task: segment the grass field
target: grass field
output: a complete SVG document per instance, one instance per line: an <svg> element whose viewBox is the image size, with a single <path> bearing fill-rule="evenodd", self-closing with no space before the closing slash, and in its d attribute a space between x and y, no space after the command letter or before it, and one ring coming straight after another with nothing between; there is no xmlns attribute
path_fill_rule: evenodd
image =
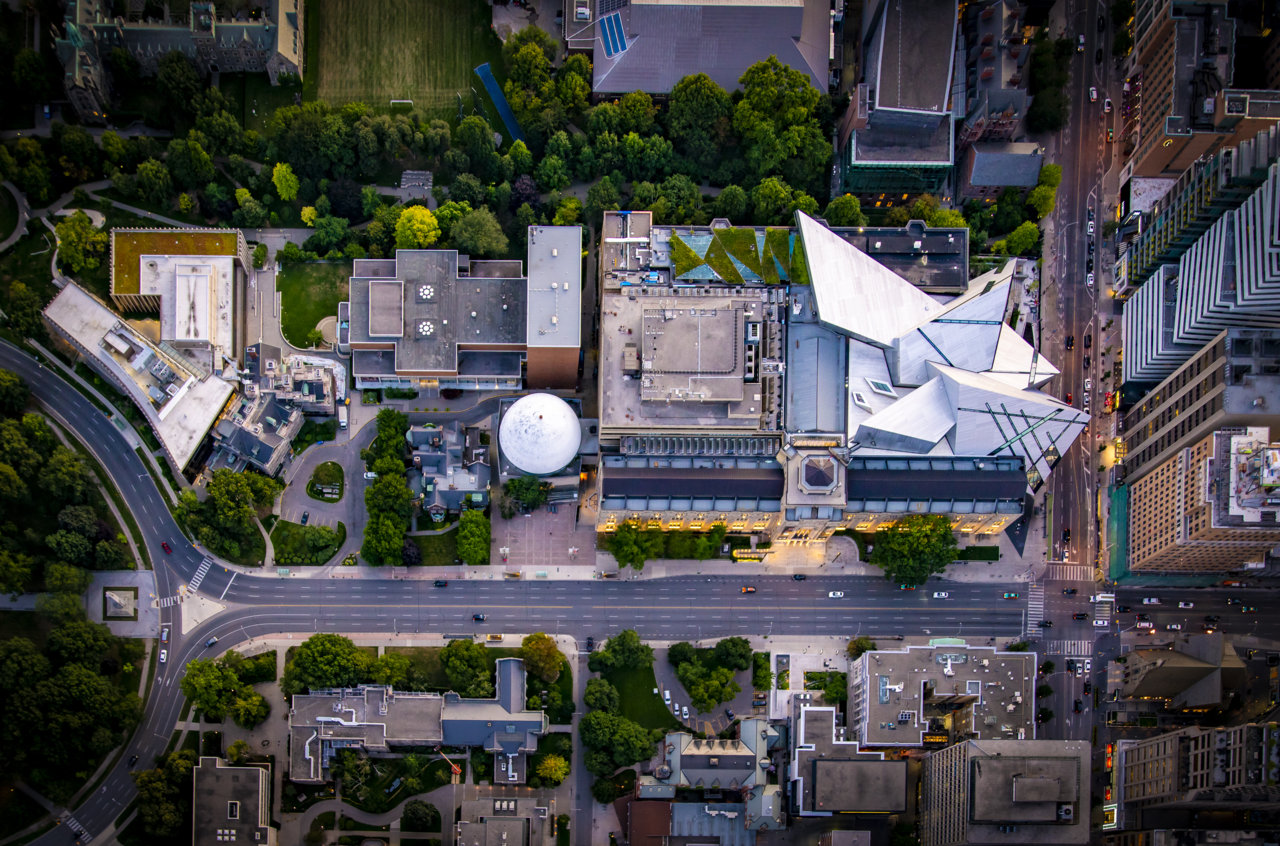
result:
<svg viewBox="0 0 1280 846"><path fill-rule="evenodd" d="M616 687L620 695L620 715L632 720L647 729L675 730L682 728L660 696L652 691L657 686L652 666L618 671L603 674L605 678Z"/></svg>
<svg viewBox="0 0 1280 846"><path fill-rule="evenodd" d="M277 108L293 104L295 95L301 92L301 84L271 86L267 73L222 73L219 80L219 89L232 103L232 113L239 118L244 128L264 132L271 116Z"/></svg>
<svg viewBox="0 0 1280 846"><path fill-rule="evenodd" d="M414 535L410 536L421 552L423 566L454 566L456 559L456 532L452 531L437 535Z"/></svg>
<svg viewBox="0 0 1280 846"><path fill-rule="evenodd" d="M486 60L500 71L501 42L491 28L491 9L487 4L470 0L344 0L308 0L305 11L307 24L304 97L338 105L358 100L377 108L388 108L392 99L412 99L419 109L452 109L460 92L469 107L471 87L481 88L472 70Z"/></svg>
<svg viewBox="0 0 1280 846"><path fill-rule="evenodd" d="M338 303L346 299L352 267L351 262L329 262L325 263L301 263L284 267L276 280L277 289L282 295L281 329L285 338L296 347L306 348L306 336L323 318L336 316Z"/></svg>

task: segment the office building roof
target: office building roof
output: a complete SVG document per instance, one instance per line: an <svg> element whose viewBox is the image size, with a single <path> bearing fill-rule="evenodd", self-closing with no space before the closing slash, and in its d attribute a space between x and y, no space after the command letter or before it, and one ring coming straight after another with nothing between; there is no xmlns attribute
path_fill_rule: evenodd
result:
<svg viewBox="0 0 1280 846"><path fill-rule="evenodd" d="M1180 635L1161 648L1141 648L1133 650L1124 668L1121 695L1126 698L1157 699L1165 700L1171 709L1219 708L1225 705L1234 690L1240 689L1247 680L1247 672L1230 639L1222 633Z"/></svg>
<svg viewBox="0 0 1280 846"><path fill-rule="evenodd" d="M704 72L728 92L739 88L739 79L750 66L771 56L809 76L810 83L821 92L827 88L827 59L831 25L828 4L811 0L635 0L601 16L597 23L599 33L593 58L594 76L593 92L621 94L636 90L667 95L684 76Z"/></svg>
<svg viewBox="0 0 1280 846"><path fill-rule="evenodd" d="M1030 142L979 142L972 146L969 153L972 165L968 178L970 184L977 186L1031 188L1038 184L1040 170L1043 163L1043 155L1040 145Z"/></svg>
<svg viewBox="0 0 1280 846"><path fill-rule="evenodd" d="M855 740L846 740L844 727L839 725L835 708L813 705L809 694L798 694L793 700L792 796L802 816L842 813L897 813L905 810L907 797L906 762L902 760L885 761L883 753L862 751Z"/></svg>
<svg viewBox="0 0 1280 846"><path fill-rule="evenodd" d="M143 256L192 257L237 257L239 230L217 229L113 229L111 241L111 289L113 294L161 293L142 290Z"/></svg>
<svg viewBox="0 0 1280 846"><path fill-rule="evenodd" d="M1037 740L970 740L965 742L966 770L963 775L968 802L964 843L977 844L1083 844L1090 840L1090 745L1087 741ZM952 791L953 785L926 779L925 790Z"/></svg>
<svg viewBox="0 0 1280 846"><path fill-rule="evenodd" d="M197 767L193 767L193 846L222 846L226 844L260 844L266 846L275 842L275 832L271 827L271 769L263 766L231 766L217 757L200 757Z"/></svg>
<svg viewBox="0 0 1280 846"><path fill-rule="evenodd" d="M876 108L928 112L941 115L948 112L952 73L955 62L956 36L959 19L956 0L879 0L880 19L878 36L873 43L880 49L867 59L874 67Z"/></svg>
<svg viewBox="0 0 1280 846"><path fill-rule="evenodd" d="M526 338L528 347L579 347L581 330L582 244L582 228L578 226L530 226L528 230L528 293L526 317Z"/></svg>

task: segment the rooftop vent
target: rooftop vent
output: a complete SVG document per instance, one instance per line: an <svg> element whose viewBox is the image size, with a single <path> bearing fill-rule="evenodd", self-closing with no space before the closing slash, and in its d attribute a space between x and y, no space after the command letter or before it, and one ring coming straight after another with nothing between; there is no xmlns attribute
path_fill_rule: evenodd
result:
<svg viewBox="0 0 1280 846"><path fill-rule="evenodd" d="M434 330L434 324L430 321L423 321L418 324L418 334L422 336L429 336L433 334Z"/></svg>
<svg viewBox="0 0 1280 846"><path fill-rule="evenodd" d="M428 299L434 296L434 287L431 285L424 285L426 284L420 286L419 291L419 295L424 299Z"/></svg>

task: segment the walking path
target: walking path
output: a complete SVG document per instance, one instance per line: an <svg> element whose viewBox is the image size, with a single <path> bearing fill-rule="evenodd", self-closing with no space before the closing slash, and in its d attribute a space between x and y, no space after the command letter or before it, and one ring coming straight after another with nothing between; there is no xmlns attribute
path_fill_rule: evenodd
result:
<svg viewBox="0 0 1280 846"><path fill-rule="evenodd" d="M18 219L16 227L0 244L0 252L4 252L24 236L30 214L30 210L25 195L21 193L14 184L7 180L0 183L4 189L10 192L16 202Z"/></svg>

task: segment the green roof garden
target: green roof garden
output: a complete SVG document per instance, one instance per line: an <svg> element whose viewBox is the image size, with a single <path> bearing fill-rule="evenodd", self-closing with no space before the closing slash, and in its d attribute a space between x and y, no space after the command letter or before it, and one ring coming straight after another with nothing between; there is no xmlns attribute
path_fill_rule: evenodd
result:
<svg viewBox="0 0 1280 846"><path fill-rule="evenodd" d="M121 295L140 294L140 258L145 255L233 256L237 255L237 230L196 230L172 229L140 231L112 230L112 293Z"/></svg>

